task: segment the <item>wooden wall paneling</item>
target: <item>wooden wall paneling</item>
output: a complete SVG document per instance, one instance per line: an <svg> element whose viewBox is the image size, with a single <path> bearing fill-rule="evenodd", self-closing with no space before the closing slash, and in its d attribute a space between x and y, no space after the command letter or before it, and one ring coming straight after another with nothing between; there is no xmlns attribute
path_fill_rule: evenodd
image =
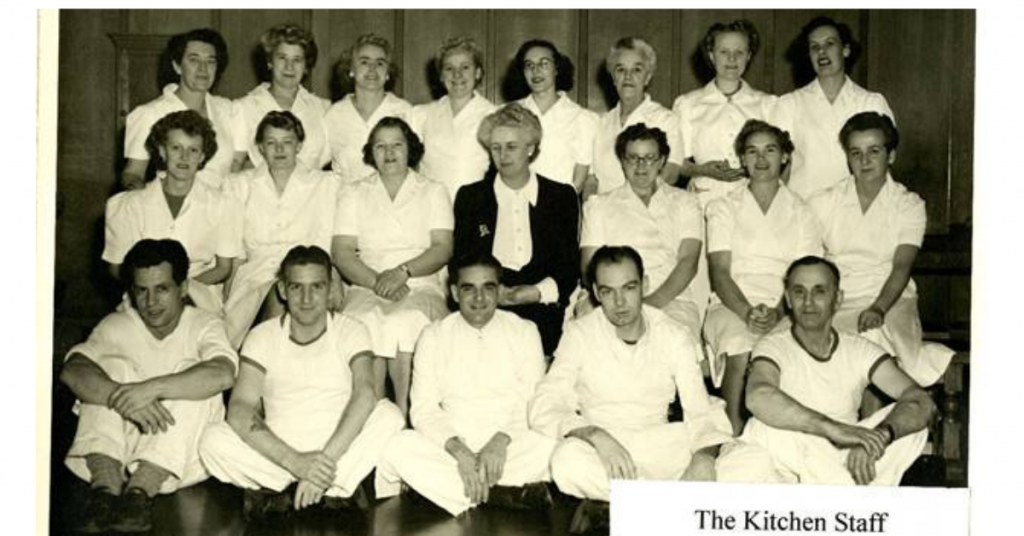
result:
<svg viewBox="0 0 1024 536"><path fill-rule="evenodd" d="M772 33L763 34L764 38L773 42L774 49L770 55L772 79L771 86L766 85L762 90L781 95L812 81L814 74L806 54L795 54L801 48L798 42L803 26L819 15L824 15L849 26L856 40L862 44L866 42L865 35L866 28L861 17L861 10L780 10L772 10L773 16ZM860 84L865 85L865 59L863 53L860 59L855 63L850 76Z"/></svg>
<svg viewBox="0 0 1024 536"><path fill-rule="evenodd" d="M879 10L870 13L871 32L867 53L870 87L884 94L895 114L901 138L893 173L895 178L923 197L927 205L929 233L944 233L948 229L949 205L949 146L951 87L948 66L953 64L951 45L952 16L950 11L897 11Z"/></svg>
<svg viewBox="0 0 1024 536"><path fill-rule="evenodd" d="M950 201L949 224L967 224L971 222L973 211L974 108L975 53L975 12L971 10L952 11L953 31L950 47L951 52L950 65L954 67L943 71L951 77L951 120L949 137L950 157Z"/></svg>
<svg viewBox="0 0 1024 536"><path fill-rule="evenodd" d="M192 29L217 26L217 16L213 10L183 9L143 9L139 10L123 10L127 20L127 26L123 31L130 34L166 34L170 35L187 32Z"/></svg>
<svg viewBox="0 0 1024 536"><path fill-rule="evenodd" d="M505 102L513 96L509 78L515 55L521 45L528 40L538 38L550 41L578 67L578 16L576 10L493 10L492 15L497 22L492 39L492 47L494 63L490 79L495 82L497 102ZM568 95L578 102L578 92L580 73L576 72L577 83Z"/></svg>
<svg viewBox="0 0 1024 536"><path fill-rule="evenodd" d="M359 36L369 33L375 33L391 42L393 50L392 61L401 66L401 49L397 47L399 40L396 24L400 14L397 10L316 10L312 12L313 28L320 52L320 58L313 74L313 87L316 93L334 101L339 100L349 88L342 88L338 67L343 54L347 52ZM403 73L399 72L397 90L401 89Z"/></svg>
<svg viewBox="0 0 1024 536"><path fill-rule="evenodd" d="M680 60L678 65L679 83L675 89L677 94L682 94L705 85L713 79L715 70L707 64L703 56L703 37L715 22L728 23L738 19L747 19L753 23L760 37L761 49L753 58L743 78L754 87L766 91L770 88L770 72L773 40L769 38L773 33L773 12L769 10L723 10L685 10L680 12L677 46Z"/></svg>
<svg viewBox="0 0 1024 536"><path fill-rule="evenodd" d="M483 10L404 10L402 14L403 35L401 36L403 53L402 64L404 98L415 104L425 103L434 99L428 78L433 60L438 48L446 38L458 36L467 36L475 39L483 51L485 57L484 82L479 89L489 99L494 100L494 93L487 90L494 87L489 79L494 76L493 65L486 65L488 55L488 12Z"/></svg>
<svg viewBox="0 0 1024 536"><path fill-rule="evenodd" d="M301 25L308 29L311 27L311 10L224 10L219 13L221 24L220 31L228 44L231 58L229 66L217 88L217 93L233 99L243 96L261 82L259 75L262 66L258 65L260 56L259 49L259 39L263 32L275 25L290 22Z"/></svg>
<svg viewBox="0 0 1024 536"><path fill-rule="evenodd" d="M587 46L589 51L587 68L576 76L579 84L583 82L581 76L585 75L588 88L587 106L594 111L605 111L615 106L614 90L604 64L606 56L614 43L624 36L641 36L654 47L658 55L658 66L648 90L654 100L670 108L676 92L672 86L672 71L678 66L672 65L673 31L674 12L670 10L591 10L588 14L588 25Z"/></svg>

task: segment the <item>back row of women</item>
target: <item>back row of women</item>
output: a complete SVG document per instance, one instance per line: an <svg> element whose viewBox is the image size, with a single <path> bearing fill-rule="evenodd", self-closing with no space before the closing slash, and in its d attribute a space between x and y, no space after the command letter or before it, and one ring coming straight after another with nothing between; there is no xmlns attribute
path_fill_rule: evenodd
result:
<svg viewBox="0 0 1024 536"><path fill-rule="evenodd" d="M547 356L555 352L565 319L588 313L590 300L578 284L591 254L602 245L631 245L640 252L650 277L646 300L705 338L710 351L707 367L722 387L735 428L741 428L743 374L755 338L784 326L782 274L793 259L822 252L841 267L845 303L837 325L870 336L895 355L920 384L934 383L952 355L947 349L922 344L914 285L908 276L927 226L923 201L889 176L899 138L885 99L858 86L844 73L852 42L847 27L823 17L808 23L803 35L817 79L809 85L779 98L753 89L741 78L760 41L747 21L712 25L703 41L704 55L717 74L707 86L678 97L672 111L653 101L646 91L658 65L655 49L638 37L620 39L605 60L619 103L602 117L572 102L573 64L548 41L534 40L521 45L514 62L531 94L499 109L476 91L483 76L483 54L469 38L448 39L439 49L435 63L448 94L433 103L413 106L386 90L393 73L390 43L374 34L358 38L341 63L355 91L333 105L301 86L318 57L312 35L293 24L271 28L260 39L271 78L234 103L209 92L227 64L227 46L214 30L196 30L173 38L169 46L179 83L166 86L161 97L134 110L127 119L124 183L130 189L107 202L105 259L116 272L127 250L141 238L176 238L192 258L190 295L198 306L224 314L232 343L239 346L254 320L282 314L281 303L271 290L280 261L291 246L315 244L329 251L348 288L334 292L335 306L364 321L374 338L380 378L389 370L399 408L406 410L412 352L422 327L447 313L441 270L452 256L487 250L504 265L500 304L537 323ZM158 165L157 181L144 182L150 158ZM688 192L673 186L681 174L688 177ZM580 227L579 195L586 201Z"/></svg>

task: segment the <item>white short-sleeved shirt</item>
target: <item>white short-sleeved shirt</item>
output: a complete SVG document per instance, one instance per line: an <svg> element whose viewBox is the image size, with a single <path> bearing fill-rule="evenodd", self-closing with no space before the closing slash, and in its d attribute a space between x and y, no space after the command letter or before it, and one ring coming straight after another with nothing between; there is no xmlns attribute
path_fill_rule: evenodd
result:
<svg viewBox="0 0 1024 536"><path fill-rule="evenodd" d="M94 361L105 356L115 356L127 359L133 366L141 381L178 372L188 365L223 357L231 361L237 369L239 357L228 341L222 319L210 313L190 306L184 306L177 326L171 333L162 339L155 338L133 306L107 315L94 329L87 340L72 347L64 360L77 352Z"/></svg>
<svg viewBox="0 0 1024 536"><path fill-rule="evenodd" d="M139 190L121 192L107 201L105 219L105 243L102 259L110 264L121 264L129 250L141 239L173 239L181 243L187 252L190 262L189 275L193 277L215 266L216 257L232 258L243 257L241 219L241 205L234 199L196 179L184 201L177 217L172 216L163 191L164 177L160 176Z"/></svg>
<svg viewBox="0 0 1024 536"><path fill-rule="evenodd" d="M667 279L678 263L680 243L686 239L704 240L704 218L695 194L661 183L646 206L627 183L615 189L589 198L584 207L580 248L610 245L625 245L635 248L644 262L645 273L649 276L649 289L653 292ZM676 299L694 300L692 289L688 287Z"/></svg>
<svg viewBox="0 0 1024 536"><path fill-rule="evenodd" d="M213 125L218 149L214 155L208 155L204 168L198 174L206 180L207 175L215 175L209 178L210 184L218 184L220 176L230 173L234 150L238 142L237 138L242 134L238 130L238 111L229 99L207 93L205 100L206 106L206 116ZM169 84L163 87L162 95L153 100L138 106L129 113L126 123L124 152L126 158L138 160L150 160L150 155L144 146L154 124L169 113L188 110L188 106L176 95L178 84Z"/></svg>
<svg viewBox="0 0 1024 536"><path fill-rule="evenodd" d="M412 108L411 104L387 91L383 100L368 120L364 120L354 105L354 95L347 95L340 101L333 104L327 112L324 121L330 146L332 170L340 176L344 182L353 182L377 171L363 162L363 148L366 143L372 130L383 117L396 117L408 121Z"/></svg>
<svg viewBox="0 0 1024 536"><path fill-rule="evenodd" d="M283 440L296 448L320 448L334 431L351 396L353 379L350 363L355 356L372 353L368 329L360 321L341 313L329 313L327 321L326 331L314 341L304 344L295 343L290 336L290 316L286 315L265 321L254 328L246 338L241 351L244 360L253 363L265 373L263 399L267 425ZM291 441L306 443L306 445L296 444Z"/></svg>
<svg viewBox="0 0 1024 536"><path fill-rule="evenodd" d="M342 187L337 205L333 234L357 237L359 257L370 268L379 271L392 268L426 251L431 245L430 230L454 230L453 209L444 186L410 170L393 201L377 173ZM439 273L410 279L409 285L441 285Z"/></svg>
<svg viewBox="0 0 1024 536"><path fill-rule="evenodd" d="M696 89L678 97L673 106L673 111L678 115L680 126L680 138L683 145L682 159L692 158L697 165L712 161L727 160L731 168L741 168L742 164L734 149L735 140L745 123L750 119L767 120L773 109L778 97L760 91L741 80L741 89L731 96L725 96L712 80L702 88ZM702 190L724 185L730 190L736 188L739 182L727 183L708 177L694 177L695 185Z"/></svg>
<svg viewBox="0 0 1024 536"><path fill-rule="evenodd" d="M767 212L763 213L755 198L748 188L740 188L710 202L706 210L708 243L707 248L708 253L727 251L731 253L731 276L750 303L776 304L784 290L783 280L786 270L793 260L809 255L822 255L822 242L819 224L810 207L782 183L779 188Z"/></svg>
<svg viewBox="0 0 1024 536"><path fill-rule="evenodd" d="M789 330L763 336L755 345L752 352L752 361L766 359L775 364L780 372L779 389L807 408L817 411L832 419L846 423L856 423L864 391L870 383L870 378L877 366L890 357L882 348L859 336L833 330L835 340L830 357L823 360L808 352Z"/></svg>
<svg viewBox="0 0 1024 536"><path fill-rule="evenodd" d="M599 182L599 192L605 192L618 187L626 182L620 162L615 153L615 142L619 134L627 128L635 124L643 123L652 128L658 128L666 133L670 149L667 162L678 165L682 164L682 143L679 139L679 121L677 116L665 107L651 99L650 95L645 95L644 101L630 114L625 124L620 123L620 104L600 117L594 142L592 173L596 176Z"/></svg>
<svg viewBox="0 0 1024 536"><path fill-rule="evenodd" d="M478 140L477 134L482 120L496 109L495 105L478 93L474 93L473 97L454 118L447 95L431 103L415 106L412 111L413 127L424 143L426 151L418 169L422 175L446 185L450 199L454 200L458 189L462 186L482 179L489 166L489 155Z"/></svg>
<svg viewBox="0 0 1024 536"><path fill-rule="evenodd" d="M770 122L790 133L795 147L791 160L791 172L788 186L798 195L805 199L816 193L833 185L849 174L847 159L839 140L839 134L843 126L850 117L859 113L873 111L896 119L885 98L881 94L868 91L847 77L835 101L830 104L817 79L805 86L780 97Z"/></svg>
<svg viewBox="0 0 1024 536"><path fill-rule="evenodd" d="M841 272L841 287L847 300L878 296L892 269L892 263L897 245L911 245L919 248L922 244L927 224L925 201L889 176L866 212L862 212L853 176L849 176L831 188L811 197L808 202L821 224L826 258L836 263ZM916 287L911 279L901 296L907 298L916 296Z"/></svg>
<svg viewBox="0 0 1024 536"><path fill-rule="evenodd" d="M661 311L645 305L642 312L646 330L636 344L627 344L617 336L615 327L599 309L567 324L550 370L539 386L530 407L530 426L550 436L561 437L580 426L595 425L603 428L638 430L666 423L668 406L678 393L684 413L692 451L731 440L731 430L722 401L707 394L698 362L701 352L696 339L684 328Z"/></svg>
<svg viewBox="0 0 1024 536"><path fill-rule="evenodd" d="M250 262L256 259L278 256L282 258L289 249L297 245L315 245L330 251L340 181L335 173L312 170L300 164L294 170L282 195L278 194L269 171L265 163L257 168L243 171L229 176L225 182L225 190L244 205L243 238L246 254Z"/></svg>
<svg viewBox="0 0 1024 536"><path fill-rule="evenodd" d="M331 104L329 100L319 97L300 86L290 111L302 122L305 136L297 159L311 169L320 170L330 159L330 151L324 117ZM255 142L256 129L266 114L272 111L284 111L270 92L270 83L265 82L258 85L246 95L235 101L239 109L240 135L236 142L235 151L247 152L254 167L258 167L264 160Z"/></svg>
<svg viewBox="0 0 1024 536"><path fill-rule="evenodd" d="M455 312L425 328L416 347L411 394L411 421L416 430L440 445L453 436L472 437L490 436L499 431L509 432L527 430L527 405L544 375L546 367L539 332L533 323L507 311L497 310L491 320L482 328L478 329L468 324L459 312Z"/></svg>
<svg viewBox="0 0 1024 536"><path fill-rule="evenodd" d="M591 166L593 158L593 146L597 128L598 118L597 114L580 106L567 96L565 92L558 91L559 99L543 114L531 95L517 101L540 118L542 129L542 140L540 146L540 153L535 161L531 163L531 169L543 177L573 186L575 165Z"/></svg>

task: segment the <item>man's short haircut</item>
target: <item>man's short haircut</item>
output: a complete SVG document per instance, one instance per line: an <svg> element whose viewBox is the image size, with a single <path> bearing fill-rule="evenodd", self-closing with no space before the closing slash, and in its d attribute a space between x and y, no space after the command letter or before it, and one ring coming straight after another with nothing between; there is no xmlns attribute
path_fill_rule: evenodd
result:
<svg viewBox="0 0 1024 536"><path fill-rule="evenodd" d="M324 267L329 281L332 275L332 264L330 256L324 250L317 246L310 246L298 245L289 250L285 257L282 261L277 274L278 280L282 282L287 282L287 277L288 271L292 266L311 265L316 265Z"/></svg>
<svg viewBox="0 0 1024 536"><path fill-rule="evenodd" d="M192 109L169 113L157 121L152 127L145 143L146 148L152 161L155 162L158 170L166 170L166 162L160 155L159 149L167 143L169 134L172 130L179 130L191 137L201 137L204 160L199 164L198 169L203 169L205 165L218 149L216 134L211 122Z"/></svg>
<svg viewBox="0 0 1024 536"><path fill-rule="evenodd" d="M626 148L629 143L640 141L653 141L658 145L659 156L666 157L670 154L670 147L668 142L666 133L659 128L655 127L649 127L644 123L639 123L630 126L623 131L617 136L615 144L615 153L621 163L624 159L626 152Z"/></svg>
<svg viewBox="0 0 1024 536"><path fill-rule="evenodd" d="M215 81L219 81L228 66L229 60L228 48L226 42L218 31L208 28L199 28L174 36L168 41L167 49L171 59L180 66L183 61L188 42L202 42L214 47L216 55L217 64Z"/></svg>
<svg viewBox="0 0 1024 536"><path fill-rule="evenodd" d="M748 139L752 136L759 133L765 133L774 136L783 154L792 155L795 150L794 144L789 133L776 126L760 120L754 119L749 119L744 124L736 138L734 144L734 150L738 158L742 159Z"/></svg>
<svg viewBox="0 0 1024 536"><path fill-rule="evenodd" d="M260 36L260 43L264 58L268 64L272 62L274 53L279 45L284 44L296 45L302 48L304 57L305 66L304 77L308 77L315 65L318 57L318 48L312 33L300 26L292 23L284 23L271 27ZM267 75L271 74L268 69Z"/></svg>
<svg viewBox="0 0 1024 536"><path fill-rule="evenodd" d="M498 127L509 127L518 129L526 133L526 144L534 146L533 154L528 158L531 163L540 155L540 145L543 133L541 122L534 113L519 103L513 102L501 107L483 119L478 129L478 141L489 151L493 130Z"/></svg>
<svg viewBox="0 0 1024 536"><path fill-rule="evenodd" d="M188 277L189 263L189 257L183 245L174 239L142 239L134 244L123 259L119 269L121 281L129 288L134 284L135 270L154 267L166 262L170 264L172 271L172 278L178 286L182 285Z"/></svg>
<svg viewBox="0 0 1024 536"><path fill-rule="evenodd" d="M386 128L396 128L400 130L405 138L408 152L407 159L407 166L413 169L417 169L425 153L425 147L418 135L413 131L406 121L397 117L388 116L381 119L373 128L370 133L367 140L362 149L363 157L363 162L370 167L376 168L376 163L373 154L373 146L375 137L380 130Z"/></svg>
<svg viewBox="0 0 1024 536"><path fill-rule="evenodd" d="M586 269L586 280L591 288L596 284L596 276L597 268L602 265L618 264L629 260L636 268L638 273L638 277L642 282L644 275L644 267L642 259L640 255L636 250L629 246L606 246L599 247L592 257Z"/></svg>
<svg viewBox="0 0 1024 536"><path fill-rule="evenodd" d="M483 267L493 269L500 281L502 270L502 266L500 262L493 254L488 251L481 251L473 253L466 253L453 258L448 265L449 285L459 285L460 273L463 269L471 267Z"/></svg>
<svg viewBox="0 0 1024 536"><path fill-rule="evenodd" d="M522 76L525 69L526 54L533 48L543 48L549 50L553 57L556 74L555 81L555 89L559 91L570 91L574 85L574 74L575 68L570 58L560 52L552 42L542 39L531 39L522 44L515 55L514 62L518 74L517 83L522 77L521 84L526 85L525 77ZM528 86L525 93L529 94Z"/></svg>
<svg viewBox="0 0 1024 536"><path fill-rule="evenodd" d="M886 115L871 111L858 113L846 121L839 134L839 140L844 150L848 149L849 140L853 133L877 129L881 131L885 139L885 146L888 152L895 151L899 143L899 133L894 123L890 117Z"/></svg>
<svg viewBox="0 0 1024 536"><path fill-rule="evenodd" d="M739 19L728 23L716 22L708 29L703 39L702 44L704 52L703 59L713 68L710 57L713 53L716 39L720 35L728 33L737 33L745 36L748 43L748 49L752 59L760 47L759 36L753 23L745 19Z"/></svg>
<svg viewBox="0 0 1024 536"><path fill-rule="evenodd" d="M822 265L826 266L829 271L832 275L835 283L835 287L838 289L840 285L840 272L836 264L822 257L812 255L808 255L793 261L787 269L784 278L784 288L788 288L792 274L798 267L807 266Z"/></svg>
<svg viewBox="0 0 1024 536"><path fill-rule="evenodd" d="M263 143L265 131L268 127L294 132L299 142L303 142L305 138L305 132L301 121L290 111L279 111L275 110L269 112L262 118L257 127L255 140L257 144Z"/></svg>

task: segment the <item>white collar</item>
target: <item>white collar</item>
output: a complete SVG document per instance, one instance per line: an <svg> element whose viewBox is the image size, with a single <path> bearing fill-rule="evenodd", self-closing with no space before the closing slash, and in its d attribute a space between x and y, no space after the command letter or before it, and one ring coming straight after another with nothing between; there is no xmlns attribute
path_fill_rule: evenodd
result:
<svg viewBox="0 0 1024 536"><path fill-rule="evenodd" d="M502 179L500 173L495 178L494 185L494 189L497 200L500 206L504 202L511 201L521 196L525 197L531 206L536 206L538 195L538 182L536 173L531 171L527 182L524 187L518 190L514 190L506 185Z"/></svg>

